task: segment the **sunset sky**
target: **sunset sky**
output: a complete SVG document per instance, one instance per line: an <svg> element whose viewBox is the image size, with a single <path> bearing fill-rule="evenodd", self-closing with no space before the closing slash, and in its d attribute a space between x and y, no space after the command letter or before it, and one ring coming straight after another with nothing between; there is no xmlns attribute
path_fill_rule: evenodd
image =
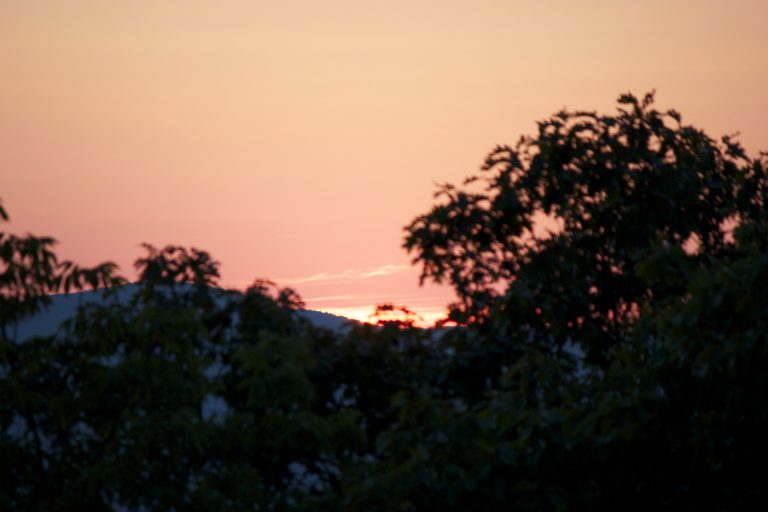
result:
<svg viewBox="0 0 768 512"><path fill-rule="evenodd" d="M477 170L487 152L497 143L509 143L534 130L536 121L564 107L613 111L619 93L657 91L657 106L681 111L685 120L715 136L738 131L748 152L768 149L768 1L750 1L418 1L234 1L0 0L0 195L13 220L9 230L57 237L60 255L86 265L112 259L130 279L140 243L190 245L209 251L222 265L222 285L242 288L259 276L297 289L311 308L364 319L380 301L408 305L429 320L440 314L453 295L446 287L418 287L418 272L402 248L403 226L431 207L436 183L457 182Z"/></svg>

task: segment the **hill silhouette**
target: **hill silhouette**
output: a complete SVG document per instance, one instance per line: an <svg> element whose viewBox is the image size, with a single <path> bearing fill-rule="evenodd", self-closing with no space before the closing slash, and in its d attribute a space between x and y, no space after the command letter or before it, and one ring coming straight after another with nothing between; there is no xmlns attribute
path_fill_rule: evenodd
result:
<svg viewBox="0 0 768 512"><path fill-rule="evenodd" d="M40 337L51 336L56 333L64 321L73 319L76 315L79 307L88 304L103 305L106 300L115 300L106 298L101 290L93 290L64 294L55 294L50 296L50 302L42 310L32 317L23 318L20 322L8 325L9 332L16 340L23 341L36 336ZM356 321L340 316L315 310L299 309L298 314L316 326L336 330ZM115 292L117 300L124 303L130 300L137 289L137 285L133 284L121 285Z"/></svg>

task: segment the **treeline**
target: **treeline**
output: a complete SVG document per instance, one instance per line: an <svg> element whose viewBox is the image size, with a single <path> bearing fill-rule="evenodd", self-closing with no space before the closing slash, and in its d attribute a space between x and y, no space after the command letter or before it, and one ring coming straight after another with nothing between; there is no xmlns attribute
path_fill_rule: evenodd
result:
<svg viewBox="0 0 768 512"><path fill-rule="evenodd" d="M765 501L768 409L768 211L767 154L751 159L733 139L713 140L700 130L683 124L679 113L655 111L652 98L624 95L614 115L563 111L540 123L537 134L491 152L481 173L460 187L442 186L437 206L408 225L405 244L427 279L451 283L459 297L449 316L459 326L437 332L415 328L408 319L333 331L316 327L296 314L302 300L293 292L258 280L245 293L218 289L218 263L202 250L146 247L146 256L137 261L139 280L128 301L116 299L122 280L111 263L88 269L57 260L51 238L0 234L0 508L11 510L457 510L748 510ZM19 341L13 337L13 325L43 309L50 293L101 288L103 301L86 304L52 336ZM543 233L535 225L544 214L557 226Z"/></svg>

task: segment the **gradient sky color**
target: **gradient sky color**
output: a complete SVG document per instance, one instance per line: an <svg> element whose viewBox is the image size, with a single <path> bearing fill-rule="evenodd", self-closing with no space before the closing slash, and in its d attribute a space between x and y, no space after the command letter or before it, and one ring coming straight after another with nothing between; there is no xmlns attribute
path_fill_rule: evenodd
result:
<svg viewBox="0 0 768 512"><path fill-rule="evenodd" d="M619 93L657 91L657 105L682 111L685 120L717 136L738 131L748 152L768 149L768 1L750 1L446 1L233 1L0 0L0 195L12 217L11 231L55 235L61 255L87 265L113 259L130 278L140 242L185 244L207 250L222 263L223 285L241 287L261 276L298 289L310 307L364 319L380 301L407 305L432 320L453 296L446 287L418 287L418 273L401 247L404 225L431 206L436 183L457 182L476 171L490 148L533 131L536 121L564 107L611 111Z"/></svg>

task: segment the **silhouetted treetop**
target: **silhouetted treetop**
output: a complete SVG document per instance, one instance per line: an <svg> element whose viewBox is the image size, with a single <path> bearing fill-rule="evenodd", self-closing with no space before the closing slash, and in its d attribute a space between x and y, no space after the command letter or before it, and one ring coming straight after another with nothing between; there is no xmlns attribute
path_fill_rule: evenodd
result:
<svg viewBox="0 0 768 512"><path fill-rule="evenodd" d="M733 227L755 217L766 206L766 158L750 159L735 139L726 136L716 141L697 128L683 124L681 115L673 110L661 112L653 108L654 94L639 99L629 93L619 97L617 113L610 115L579 111L562 111L539 123L535 136L522 136L515 146L497 146L487 157L480 174L466 180L463 188L445 184L436 195L442 202L407 226L406 248L415 254L414 261L422 266L421 278L451 283L462 301L454 307L453 317L458 320L482 319L491 314L488 306L502 296L506 307L502 314L514 324L544 325L560 343L577 336L583 328L604 330L605 338L621 338L622 326L636 316L638 309L672 291L676 283L662 282L648 283L637 271L659 248L680 247L694 260L722 255L730 249Z"/></svg>

